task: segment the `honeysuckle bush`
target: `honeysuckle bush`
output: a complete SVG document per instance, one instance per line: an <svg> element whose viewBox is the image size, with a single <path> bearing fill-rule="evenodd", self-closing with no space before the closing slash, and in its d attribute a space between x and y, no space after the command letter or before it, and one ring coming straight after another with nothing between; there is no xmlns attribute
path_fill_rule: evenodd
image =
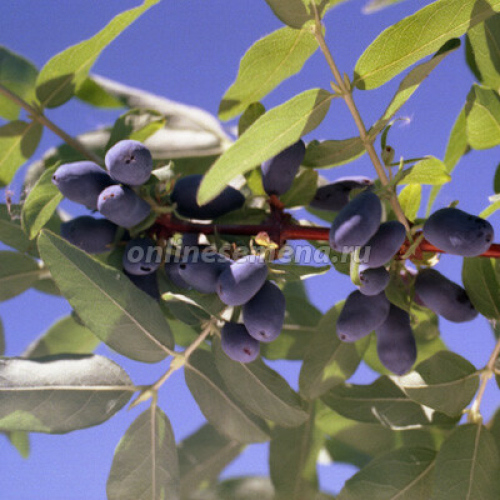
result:
<svg viewBox="0 0 500 500"><path fill-rule="evenodd" d="M386 29L366 49L353 68L338 69L323 18L335 16L335 0L265 0L284 26L253 44L244 55L234 81L222 97L217 118L204 111L90 74L93 64L107 45L140 16L150 14L159 0L146 0L142 5L116 16L98 34L54 56L41 69L4 46L0 53L0 116L7 121L0 129L0 184L7 187L18 170L34 155L45 127L59 136L62 143L27 168L22 196L0 204L0 241L12 249L0 253L0 300L7 300L31 288L66 298L74 311L34 340L19 356L0 359L0 429L23 454L27 453L30 432L66 433L101 424L129 405L144 408L117 445L107 484L108 499L326 499L334 497L319 490L316 468L320 455L360 468L339 493L338 499L498 499L500 495L499 416L484 423L480 406L488 383L495 384L500 341L480 369L447 348L440 337L438 317L415 300L411 272L404 283L399 277L406 268L432 267L439 259L437 249L421 241L422 213L431 214L441 186L451 181L461 156L500 145L499 67L496 46L500 39L500 0L438 0ZM136 191L153 206L153 215L129 231L132 236L148 233L165 244L178 245L182 233L201 227L177 219L169 196L176 180L191 174L203 174L197 202L206 204L231 183L245 195L245 206L209 223L205 242L234 253L239 246L270 254L288 238L301 236L322 249L325 231L311 222L294 220L288 209L308 206L323 181L321 170L350 163L364 154L373 165L374 191L383 202L386 220L399 220L407 229L407 241L390 266L391 280L385 294L391 303L409 312L419 356L407 375L394 376L377 359L374 333L354 343L342 343L334 328L344 303L334 304L323 316L309 300L302 282L309 277L324 272L347 274L359 286L356 260L327 251L331 265L267 263L272 277L286 297L285 327L277 339L261 346L261 357L248 365L231 360L221 351L220 332L225 321L239 320L240 308L226 306L216 296L178 288L159 270L160 298L159 302L136 288L121 270L123 246L118 243L102 255L89 255L60 237L60 225L68 217L58 206L64 197L50 180L59 164L89 159L102 166L106 151L125 138L146 143L154 158L153 178ZM396 158L389 134L402 108L444 58L464 56L476 79L452 128L444 159L429 156L424 144L419 159ZM266 195L262 186L260 165L328 121L332 100L344 101L360 133L349 139L308 140L304 161L289 191L280 197ZM464 257L462 282L473 305L495 328L500 315L499 272L496 245L487 256ZM167 389L170 375L183 368L187 387L207 419L205 426L178 443L166 413L158 404L158 392ZM73 99L79 99L96 108L124 108L114 124L72 138L50 119L51 111ZM325 82L311 82L311 88L267 111L260 101L286 79L301 71L307 60L319 50L332 74L330 88L317 88ZM219 482L219 474L251 443L270 442L269 478L249 477ZM356 105L356 94L380 87L395 78L402 83L376 123L365 124ZM93 352L102 342L120 355L144 363L162 363L165 374L141 386L114 361ZM298 393L265 362L280 359L301 361ZM381 375L370 385L350 384L349 379L363 362ZM480 215L486 219L500 207L497 193ZM328 225L337 213L308 209ZM364 10L370 12L397 2L372 0ZM221 122L238 118L237 134L232 135ZM495 173L495 194L500 186Z"/></svg>

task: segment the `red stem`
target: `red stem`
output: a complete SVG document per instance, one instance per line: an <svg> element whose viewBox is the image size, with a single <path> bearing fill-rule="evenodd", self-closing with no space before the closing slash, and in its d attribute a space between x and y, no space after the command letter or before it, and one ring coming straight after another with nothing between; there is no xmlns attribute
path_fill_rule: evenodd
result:
<svg viewBox="0 0 500 500"><path fill-rule="evenodd" d="M258 225L250 225L200 224L182 221L170 215L159 217L152 231L164 237L168 237L175 233L201 233L207 235L217 234L254 236L262 232L266 232L272 240L281 245L287 240L303 240L328 241L330 229L325 227L303 226L287 223L286 214L278 212L268 222ZM447 253L423 239L413 255L417 256L423 252ZM493 243L488 250L480 256L484 257L500 258L500 244ZM405 241L400 252L404 253L410 244Z"/></svg>

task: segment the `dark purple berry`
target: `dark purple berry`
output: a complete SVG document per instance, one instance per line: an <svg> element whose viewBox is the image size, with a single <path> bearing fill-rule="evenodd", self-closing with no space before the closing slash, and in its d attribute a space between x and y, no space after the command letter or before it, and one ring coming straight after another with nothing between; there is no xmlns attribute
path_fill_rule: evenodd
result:
<svg viewBox="0 0 500 500"><path fill-rule="evenodd" d="M417 354L415 339L410 324L410 317L407 312L391 304L389 313L386 319L379 327L375 329L377 340L377 350L378 356L383 365L389 370L398 375L402 375L410 370L416 360Z"/></svg>
<svg viewBox="0 0 500 500"><path fill-rule="evenodd" d="M349 203L349 194L353 189L371 186L373 183L369 178L362 176L352 176L350 177L343 177L336 180L332 183L319 187L315 195L314 199L310 202L310 206L316 209L334 211L339 211Z"/></svg>
<svg viewBox="0 0 500 500"><path fill-rule="evenodd" d="M433 245L442 250L450 254L471 257L480 255L488 250L494 238L494 232L493 228L489 222L483 219L465 212L456 208L445 208L437 211L430 216L424 225L423 230L424 237Z"/></svg>
<svg viewBox="0 0 500 500"><path fill-rule="evenodd" d="M243 324L229 322L224 324L221 330L221 346L226 355L235 361L246 363L252 362L258 357L260 350L260 345L258 341L250 335Z"/></svg>
<svg viewBox="0 0 500 500"><path fill-rule="evenodd" d="M203 252L189 253L186 258L181 260L178 267L179 271L179 276L194 289L202 293L215 293L219 277L223 271L230 267L230 261L220 254L207 253Z"/></svg>
<svg viewBox="0 0 500 500"><path fill-rule="evenodd" d="M365 268L364 266L360 266L359 276L361 284L359 291L364 295L377 295L383 291L388 286L390 278L390 274L384 267L374 268Z"/></svg>
<svg viewBox="0 0 500 500"><path fill-rule="evenodd" d="M460 286L450 280L434 269L427 268L420 271L417 275L415 282L415 292L419 299L430 309L437 314L452 322L465 322L474 319L478 314L471 302L465 290Z"/></svg>
<svg viewBox="0 0 500 500"><path fill-rule="evenodd" d="M63 222L60 229L62 237L72 244L84 251L90 254L97 254L106 252L110 250L116 236L117 226L111 222L105 219L97 219L91 216L81 216L66 222Z"/></svg>
<svg viewBox="0 0 500 500"><path fill-rule="evenodd" d="M150 177L153 165L152 157L148 148L138 141L132 140L122 140L115 144L107 153L105 157L105 164L108 171L112 178L121 183L133 186L138 186L147 182Z"/></svg>
<svg viewBox="0 0 500 500"><path fill-rule="evenodd" d="M354 247L365 245L368 241L376 232L380 225L382 210L381 203L377 195L370 191L365 191L357 196L344 207L338 214L331 226L329 239L330 245L334 250L345 253L349 253L353 251Z"/></svg>
<svg viewBox="0 0 500 500"><path fill-rule="evenodd" d="M101 192L98 201L98 209L101 214L116 224L128 229L138 224L148 217L151 211L150 205L136 194L133 190L127 187L118 185L113 185Z"/></svg>
<svg viewBox="0 0 500 500"><path fill-rule="evenodd" d="M64 164L58 167L52 177L53 184L57 186L60 191L67 199L83 205L92 210L97 209L97 205L99 194L106 188L114 183L108 173L93 162L87 161L76 162Z"/></svg>
<svg viewBox="0 0 500 500"><path fill-rule="evenodd" d="M221 300L226 304L232 306L242 305L249 301L262 287L267 277L268 271L267 266L263 258L253 255L249 255L236 261L223 271L219 277L216 290Z"/></svg>
<svg viewBox="0 0 500 500"><path fill-rule="evenodd" d="M347 298L343 308L338 318L336 327L337 335L342 341L349 342L354 342L364 337L377 328L385 321L389 312L390 304L383 292L377 295L371 296L364 295L358 291L353 291Z"/></svg>
<svg viewBox="0 0 500 500"><path fill-rule="evenodd" d="M377 268L382 266L389 262L399 250L404 242L406 237L405 227L399 221L390 221L382 223L377 231L360 251L360 260L366 267Z"/></svg>
<svg viewBox="0 0 500 500"><path fill-rule="evenodd" d="M171 201L176 204L176 210L183 217L202 220L208 220L216 218L242 207L245 201L244 196L237 190L232 187L228 186L215 198L207 204L200 206L196 200L197 192L203 176L201 175L190 175L177 180L171 195Z"/></svg>
<svg viewBox="0 0 500 500"><path fill-rule="evenodd" d="M161 250L151 238L132 239L126 245L122 261L124 270L133 275L144 275L153 273L159 268L161 261Z"/></svg>
<svg viewBox="0 0 500 500"><path fill-rule="evenodd" d="M263 163L261 167L262 171L262 179L265 192L270 195L274 194L280 196L290 189L296 176L305 155L306 150L304 141L300 140L277 155Z"/></svg>
<svg viewBox="0 0 500 500"><path fill-rule="evenodd" d="M157 279L157 274L155 273L144 275L136 275L128 274L126 271L125 274L130 280L133 284L143 292L147 294L151 297L156 300L160 300L160 294Z"/></svg>
<svg viewBox="0 0 500 500"><path fill-rule="evenodd" d="M261 342L269 342L275 339L280 333L284 323L286 303L285 302L285 297L280 289L270 281L266 281L262 287L250 301L243 305L243 321L250 335Z"/></svg>

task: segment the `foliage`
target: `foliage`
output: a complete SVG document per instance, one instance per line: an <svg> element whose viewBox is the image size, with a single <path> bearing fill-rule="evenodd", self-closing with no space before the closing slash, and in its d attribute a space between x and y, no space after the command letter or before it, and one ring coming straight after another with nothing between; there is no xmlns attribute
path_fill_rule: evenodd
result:
<svg viewBox="0 0 500 500"><path fill-rule="evenodd" d="M0 127L0 186L5 187L37 149L45 126L56 132L64 142L26 170L22 199L0 205L0 241L11 249L0 251L0 302L33 288L66 298L73 311L32 342L18 357L0 357L0 429L24 457L29 454L29 433L68 433L104 423L128 404L145 406L117 445L107 484L108 499L235 500L263 499L292 500L333 498L320 490L316 466L322 456L360 468L346 483L338 499L497 499L500 494L500 463L498 417L484 424L479 409L487 382L498 371L499 342L485 367L476 368L468 360L448 350L439 335L438 317L415 293L415 270L435 265L439 249L421 245L425 220L418 218L428 192L427 219L442 185L453 181L453 170L467 151L487 149L500 145L500 112L499 81L500 0L438 0L389 27L368 46L355 65L352 77L340 74L325 39L324 15L335 17L338 0L265 0L284 26L256 42L243 57L234 81L220 101L218 119L207 112L88 74L102 51L125 29L160 1L145 0L142 5L120 14L94 36L52 57L41 70L8 48L0 47L0 116L8 121ZM316 247L329 238L310 222L293 220L287 209L307 207L325 181L316 171L352 162L367 151L379 178L372 187L386 220L398 220L405 226L407 239L398 256L384 264L392 276L384 296L400 310L413 334L418 356L410 371L397 377L382 364L371 327L355 342L346 342L335 332L343 300L322 315L308 298L303 283L308 277L339 270L359 286L358 248L348 255L330 252L321 265L299 262L267 262L266 271L287 300L281 334L272 343L260 343L260 357L248 364L229 358L220 339L223 323L240 319L241 304L226 306L222 293L200 293L190 281L174 280L164 264L158 272L157 300L122 270L125 231L118 228L116 238L103 254L90 255L60 236L66 217L58 205L64 197L52 183L53 174L62 163L91 159L103 167L106 152L124 138L143 142L152 153L152 178L132 191L150 204L150 215L127 233L132 238L146 234L174 252L180 248L179 233L205 233L204 243L226 248L233 261L239 246L270 254L290 238L302 235ZM462 36L468 62L476 77L453 127L443 160L429 154L423 145L420 158L394 160L386 139L400 109L445 59L459 56ZM491 246L489 255L463 258L462 279L467 299L494 327L500 318L498 247ZM202 227L179 216L171 197L176 181L189 175L204 175L196 197L189 201L198 206L220 199L230 184L244 194L246 204ZM185 384L208 422L178 444L166 413L158 405L158 391L179 368L184 370ZM72 139L49 119L46 113L77 98L96 108L125 108L115 123ZM334 78L330 89L312 87L267 111L260 101L290 77L298 73L317 50L323 53ZM282 197L264 191L260 165L305 137L306 153L292 187ZM270 442L269 478L218 479L221 472L251 443ZM352 93L378 88L406 71L389 105L371 128L363 124ZM333 99L346 101L360 132L352 138L313 138L315 129L326 119ZM166 363L164 376L138 387L117 363L93 352L101 342L118 354L141 363ZM266 361L280 359L301 362L298 392ZM350 379L363 362L380 375L369 385L351 384ZM227 134L219 121L240 117L236 140ZM367 14L395 3L399 0L370 0L364 10ZM483 217L500 208L499 198L493 197ZM336 214L309 210L331 223ZM0 322L0 356L5 352L4 332ZM380 158L373 144L380 139L384 153Z"/></svg>

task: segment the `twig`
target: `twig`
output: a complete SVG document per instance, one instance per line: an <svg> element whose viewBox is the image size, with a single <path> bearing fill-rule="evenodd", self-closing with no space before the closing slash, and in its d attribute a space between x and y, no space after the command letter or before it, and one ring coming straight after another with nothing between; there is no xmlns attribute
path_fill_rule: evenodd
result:
<svg viewBox="0 0 500 500"><path fill-rule="evenodd" d="M490 357L486 366L481 373L480 380L480 385L475 398L468 412L468 423L474 423L481 422L482 418L480 412L480 406L485 393L486 387L489 381L495 375L495 363L500 354L500 338L499 338Z"/></svg>
<svg viewBox="0 0 500 500"><path fill-rule="evenodd" d="M16 104L25 109L32 118L50 130L57 135L70 146L90 160L101 165L103 164L102 159L91 151L90 151L79 141L69 135L50 120L41 112L30 105L21 98L2 85L0 83L0 94L3 95Z"/></svg>
<svg viewBox="0 0 500 500"><path fill-rule="evenodd" d="M374 166L381 183L385 186L389 184L389 180L373 144L374 139L369 136L361 116L354 101L351 90L344 81L323 36L321 21L315 3L310 3L315 13L315 23L314 34L322 52L336 81L337 85L341 91L341 95L346 103L358 129L360 137L369 156ZM393 190L390 200L391 206L398 219L405 227L408 233L410 231L410 227L394 191Z"/></svg>

